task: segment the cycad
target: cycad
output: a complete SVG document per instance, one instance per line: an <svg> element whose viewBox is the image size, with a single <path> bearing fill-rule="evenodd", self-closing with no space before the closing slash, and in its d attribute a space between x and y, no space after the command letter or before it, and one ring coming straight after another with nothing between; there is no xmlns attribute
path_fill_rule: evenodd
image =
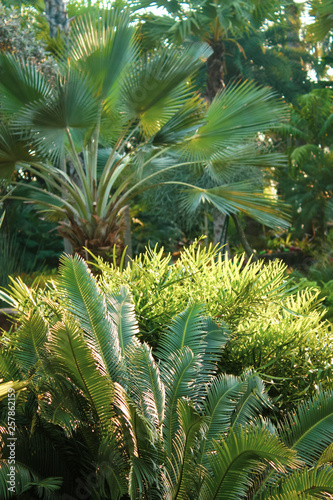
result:
<svg viewBox="0 0 333 500"><path fill-rule="evenodd" d="M23 323L17 330L4 339L0 367L6 389L16 384L17 440L17 492L27 491L25 498L37 498L38 490L42 498L62 498L63 494L78 496L78 490L95 499L147 498L183 499L187 498L239 500L247 495L252 498L256 490L264 498L287 498L288 492L296 490L311 499L331 492L333 485L331 469L326 465L331 459L331 424L333 409L331 394L322 395L302 408L277 430L270 422L260 418L260 411L271 406L260 381L253 373L239 377L216 375L217 352L225 345L225 334L220 329L220 345L217 340L219 327L215 325L214 343L211 337L212 326L205 316L204 307L190 304L184 312L176 317L161 339L159 348L155 353L137 338L138 329L130 297L124 288L113 294L103 292L81 258L63 258L59 275L48 291L32 293L20 284L13 288L12 300L21 312ZM4 499L9 498L6 487L7 451L4 447L0 468L0 486ZM3 443L7 434L6 398L1 410ZM24 349L35 357L23 356L19 340L21 336L24 341ZM71 462L72 480L62 468ZM48 450L47 459L39 459L40 450ZM20 392L21 379L27 389ZM299 469L305 461L307 469ZM311 487L317 496L311 497Z"/></svg>
<svg viewBox="0 0 333 500"><path fill-rule="evenodd" d="M162 174L186 166L191 170L193 180L185 186L185 209L192 211L201 201L212 204L224 213L244 212L272 226L287 225L279 203L262 195L249 185L233 184L212 190L191 186L199 173L205 171L221 180L232 169L241 166L276 165L282 163L279 155L260 155L253 145L257 133L277 125L285 113L285 109L269 89L259 89L249 82L233 87L216 97L210 107L192 91L191 79L210 53L209 46L200 43L188 44L180 49L171 46L144 56L138 53L136 34L126 11L111 10L97 18L83 17L75 21L71 28L71 37L58 62L58 73L53 82L46 80L34 65L7 54L0 55L1 112L4 124L0 131L0 177L8 175L14 168L25 167L44 184L40 187L33 185L28 194L22 186L17 187L15 196L29 199L45 210L47 215L58 220L60 233L72 243L73 249L84 255L83 246L104 254L111 253L114 245L122 246L122 213L132 198L142 191L163 181ZM248 149L244 156L244 143Z"/></svg>

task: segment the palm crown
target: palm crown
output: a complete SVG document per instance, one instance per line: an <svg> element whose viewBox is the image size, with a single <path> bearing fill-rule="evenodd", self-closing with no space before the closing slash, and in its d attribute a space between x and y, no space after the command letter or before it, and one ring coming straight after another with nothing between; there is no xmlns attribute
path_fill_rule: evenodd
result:
<svg viewBox="0 0 333 500"><path fill-rule="evenodd" d="M78 252L84 247L107 249L120 242L119 228L123 209L136 194L159 183L161 174L186 165L193 170L193 179L200 172L207 171L214 181L227 182L231 172L242 166L264 166L281 164L281 156L274 154L260 154L255 144L256 134L278 124L286 110L269 89L257 88L249 81L230 88L216 96L210 106L191 89L191 78L210 52L209 46L199 43L186 44L182 49L171 46L144 56L139 54L135 29L129 21L129 13L112 10L98 18L82 17L73 24L69 41L63 50L58 65L58 75L49 82L32 63L19 60L12 55L2 54L0 58L0 80L3 124L0 131L0 162L2 178L21 165L43 181L46 188L33 186L28 197L60 222L60 232ZM286 224L279 202L264 196L248 183L240 182L207 189L189 184L182 185L185 209L191 212L203 201L212 204L224 213L234 213L240 210L268 225L281 226ZM15 196L25 198L28 194L17 188Z"/></svg>

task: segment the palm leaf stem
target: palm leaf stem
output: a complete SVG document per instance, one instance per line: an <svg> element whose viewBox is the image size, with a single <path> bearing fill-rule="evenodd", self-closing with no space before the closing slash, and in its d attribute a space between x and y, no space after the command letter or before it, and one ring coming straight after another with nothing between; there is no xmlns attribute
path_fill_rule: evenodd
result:
<svg viewBox="0 0 333 500"><path fill-rule="evenodd" d="M101 176L100 179L100 184L102 185L106 182L108 177L113 174L113 173L116 168L117 162L113 167L112 164L115 155L119 148L119 146L123 140L126 134L132 125L134 120L135 119L132 119L118 139L110 155L107 160ZM142 144L140 144L141 148ZM132 153L133 151L129 152Z"/></svg>
<svg viewBox="0 0 333 500"><path fill-rule="evenodd" d="M81 210L83 217L88 218L89 214L86 208L84 195L77 185L75 185L75 188L71 186L72 182L67 174L61 170L56 169L58 170L53 174L50 180L50 169L41 165L36 169L32 168L28 168L31 172L39 176L52 186L61 191L61 188L65 188L69 192L76 202ZM49 192L48 195L55 197L63 202L65 202L63 198L59 197L53 193ZM31 185L31 189L41 189L36 187L32 186ZM61 176L65 177L65 181L61 180Z"/></svg>
<svg viewBox="0 0 333 500"><path fill-rule="evenodd" d="M128 190L118 201L115 205L114 210L115 211L117 210L119 205L123 205L124 202L127 198L127 202L133 198L139 193L143 192L143 191L151 188L153 186L150 186L141 190L137 190L138 186L143 184L149 180L155 177L172 169L181 167L181 166L194 164L192 162L184 162L180 163L166 167L146 177L137 183ZM175 181L170 183L177 184L185 184L180 182ZM135 194L129 195L134 192L132 191L136 191ZM167 182L163 182L163 184L168 184ZM156 155L152 158L155 159Z"/></svg>
<svg viewBox="0 0 333 500"><path fill-rule="evenodd" d="M109 198L110 191L113 185L119 176L127 166L127 162L124 162L121 166L122 159L115 163L117 164L117 168L112 172L110 174L104 182L103 185L100 180L99 185L97 192L97 203L96 210L98 214L107 213L107 207L111 207L114 202L116 192L113 194L111 198ZM128 185L129 181L128 176L125 181L120 185L116 191L118 197L124 188L122 187L124 184Z"/></svg>
<svg viewBox="0 0 333 500"><path fill-rule="evenodd" d="M76 167L76 170L78 174L83 185L87 201L88 201L90 210L92 209L92 201L91 192L89 188L89 185L87 181L87 177L82 166L81 162L76 150L74 142L72 136L68 127L66 129L66 134L71 148L72 154L71 156L73 160Z"/></svg>
<svg viewBox="0 0 333 500"><path fill-rule="evenodd" d="M56 212L63 214L64 216L68 215L68 212L71 212L74 217L78 217L79 218L81 217L79 213L74 209L72 205L68 203L63 199L51 193L48 193L49 196L59 201L64 205L67 205L68 211L65 209L51 203L52 202L47 202L42 200L38 200L38 205L41 205L50 208ZM26 197L18 196L12 196L12 200L13 199L21 200L26 202L27 198ZM46 193L43 189L31 186L30 189L40 192L44 194ZM32 200L31 203L35 203Z"/></svg>
<svg viewBox="0 0 333 500"><path fill-rule="evenodd" d="M97 119L97 123L92 135L91 140L91 149L90 160L91 158L90 164L87 165L88 183L89 181L91 192L92 190L93 194L96 189L97 185L97 159L98 151L99 135L101 116L101 108L100 106Z"/></svg>

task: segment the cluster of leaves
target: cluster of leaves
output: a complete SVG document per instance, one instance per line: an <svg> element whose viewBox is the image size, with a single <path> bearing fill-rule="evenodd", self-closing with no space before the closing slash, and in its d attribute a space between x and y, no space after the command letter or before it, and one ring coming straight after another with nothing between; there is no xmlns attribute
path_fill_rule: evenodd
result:
<svg viewBox="0 0 333 500"><path fill-rule="evenodd" d="M280 404L285 407L302 399L308 394L316 393L318 383L328 385L332 372L332 337L330 324L323 319L326 311L320 302L318 290L291 288L286 273L286 265L280 261L245 263L244 255L224 260L216 248L202 246L195 244L184 250L177 261L171 265L171 255L163 256L163 250L150 250L134 259L132 265L124 269L98 261L97 266L102 273L100 279L104 288L111 291L124 284L131 290L140 327L140 337L154 347L159 345L161 332L172 317L182 311L191 300L205 305L205 312L230 333L230 339L220 362L220 369L237 375L247 368L255 368L270 385L268 393L281 399Z"/></svg>
<svg viewBox="0 0 333 500"><path fill-rule="evenodd" d="M285 138L289 160L288 169L276 171L280 192L284 193L286 200L292 205L293 213L293 225L298 235L309 233L322 238L327 228L327 223L332 220L331 199L333 195L332 144L333 133L332 122L332 89L316 89L308 94L299 97L292 108L290 123L281 130Z"/></svg>
<svg viewBox="0 0 333 500"><path fill-rule="evenodd" d="M8 7L0 3L0 48L1 52L9 52L22 59L30 61L38 66L45 76L53 79L55 72L54 66L55 62L48 53L46 43L38 37L40 30L39 20L35 12L30 9L18 9L14 7Z"/></svg>
<svg viewBox="0 0 333 500"><path fill-rule="evenodd" d="M273 408L260 379L252 373L241 376L216 375L218 358L227 339L222 329L205 314L205 307L193 304L174 318L161 336L158 350L153 354L149 345L138 340L139 331L130 294L123 286L114 291L102 290L82 260L76 257L63 259L58 278L48 291L32 291L19 281L14 285L12 294L6 298L19 310L20 327L1 339L0 376L5 380L0 386L0 415L2 458L0 465L0 492L3 499L19 497L23 500L77 498L138 500L157 498L205 500L250 498L254 499L325 498L333 493L332 449L333 431L333 392L321 393L289 415L277 427L260 415ZM16 411L16 495L11 495L7 483L9 468L9 450L5 443L12 431L8 421L8 394L15 394Z"/></svg>

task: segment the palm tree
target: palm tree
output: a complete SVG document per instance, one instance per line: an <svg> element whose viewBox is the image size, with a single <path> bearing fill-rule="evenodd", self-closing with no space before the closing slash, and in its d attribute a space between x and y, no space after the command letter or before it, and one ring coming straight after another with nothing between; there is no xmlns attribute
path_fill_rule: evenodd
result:
<svg viewBox="0 0 333 500"><path fill-rule="evenodd" d="M21 326L4 340L0 360L0 376L4 378L0 393L4 403L1 407L2 453L0 464L0 489L3 500L10 499L6 481L9 469L8 448L3 446L11 431L8 421L8 394L16 393L16 492L23 498L66 498L71 495L97 499L193 498L202 500L252 498L324 498L333 491L333 474L329 463L332 459L333 419L332 392L324 393L302 405L277 428L259 415L265 410L269 413L272 407L259 378L252 373L240 377L216 375L216 363L227 339L219 326L205 317L203 306L190 304L185 311L174 318L162 336L156 353L138 339L138 328L131 299L125 287L112 294L102 291L83 260L77 257L63 258L59 276L48 291L32 292L19 280L13 284L13 292L6 298L20 310Z"/></svg>
<svg viewBox="0 0 333 500"><path fill-rule="evenodd" d="M0 79L2 111L5 119L0 132L0 163L2 175L22 166L43 183L41 187L32 186L30 200L44 208L48 216L60 220L59 232L72 243L74 250L84 255L83 246L105 255L115 246L122 247L122 215L129 201L139 192L157 186L163 173L187 166L195 173L206 171L216 179L227 178L240 163L257 166L281 163L281 156L272 154L260 155L255 144L256 133L277 124L284 114L284 108L268 89L260 89L249 83L231 87L208 105L192 91L191 78L210 52L205 44L189 44L181 50L172 46L142 57L138 54L134 27L129 22L129 13L111 10L104 16L79 18L72 26L70 40L59 63L58 77L53 82L47 81L32 63L21 61L8 54L2 54L0 60ZM184 208L193 211L202 201L211 204L226 213L244 212L268 225L286 225L279 203L253 191L253 187L246 183L232 183L211 189L184 184ZM26 199L27 194L17 188L16 196ZM77 175L68 175L69 162Z"/></svg>
<svg viewBox="0 0 333 500"><path fill-rule="evenodd" d="M167 11L167 15L160 16L153 14L145 14L141 17L142 21L141 29L143 41L143 46L155 45L165 40L182 43L189 39L201 40L211 47L211 53L207 59L206 74L204 86L206 99L211 102L219 92L225 88L225 78L228 72L226 64L227 54L226 44L231 43L237 47L238 51L245 55L243 47L239 44L239 40L258 31L267 19L273 19L280 5L271 1L261 2L257 0L246 1L240 0L228 0L223 2L207 0L184 2L176 0L172 2L161 0L139 0L131 3L138 9L154 5ZM215 210L214 219L214 243L227 243L228 214ZM247 240L241 224L236 214L232 214L242 244L249 257L253 252ZM243 167L240 162L239 168Z"/></svg>

